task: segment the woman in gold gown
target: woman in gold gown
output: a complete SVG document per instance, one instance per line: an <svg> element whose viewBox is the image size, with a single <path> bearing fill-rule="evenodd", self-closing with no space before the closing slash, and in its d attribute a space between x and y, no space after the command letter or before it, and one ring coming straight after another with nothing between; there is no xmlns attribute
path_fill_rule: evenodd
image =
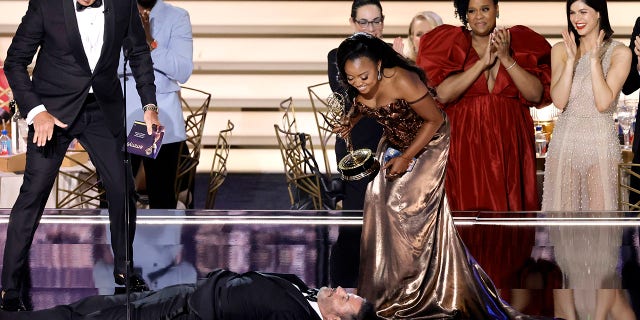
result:
<svg viewBox="0 0 640 320"><path fill-rule="evenodd" d="M347 136L351 127L363 116L372 117L382 124L385 132L375 155L383 167L367 188L365 204L358 293L374 303L379 316L389 319L532 319L513 309L500 299L491 281L473 258L469 255L454 226L444 191L444 181L449 145L449 125L443 112L438 109L427 88L423 71L406 60L380 39L363 33L358 33L344 40L338 49L337 58L340 78L347 89L349 99L353 101L353 111L336 132ZM384 154L390 146L402 152L397 157L385 160Z"/></svg>

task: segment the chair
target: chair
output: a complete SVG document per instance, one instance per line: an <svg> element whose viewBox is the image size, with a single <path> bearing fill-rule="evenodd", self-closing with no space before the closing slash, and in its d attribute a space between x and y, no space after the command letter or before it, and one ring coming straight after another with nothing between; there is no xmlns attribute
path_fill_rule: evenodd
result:
<svg viewBox="0 0 640 320"><path fill-rule="evenodd" d="M640 190L633 188L630 184L630 178L635 177L636 179L640 179L640 174L633 171L633 167L640 167L640 164L636 164L629 162L623 162L618 164L618 209L622 211L635 211L640 210L640 202L630 203L629 199L629 195L633 193L637 195L640 194Z"/></svg>
<svg viewBox="0 0 640 320"><path fill-rule="evenodd" d="M292 97L290 97L280 102L280 109L284 111L283 116L281 122L283 130L287 131L296 132L298 131L295 114L295 108L293 102Z"/></svg>
<svg viewBox="0 0 640 320"><path fill-rule="evenodd" d="M229 120L227 124L227 128L220 131L218 137L214 155L212 160L212 164L205 206L206 209L213 209L215 204L215 199L219 188L227 177L227 160L229 153L230 147L228 143L228 137L234 128L234 124Z"/></svg>
<svg viewBox="0 0 640 320"><path fill-rule="evenodd" d="M332 127L328 121L331 118L328 114L328 104L327 99L321 97L328 97L332 92L328 82L313 85L308 87L308 92L316 123L320 140L320 144L323 155L325 166L325 173L328 178L330 178L333 171L331 169L331 161L329 160L328 147L332 138L336 134L332 131Z"/></svg>
<svg viewBox="0 0 640 320"><path fill-rule="evenodd" d="M309 156L303 152L302 145L302 139L305 139L310 151L310 156L313 157L313 150L309 134L282 130L277 123L274 127L284 166L285 177L286 177L291 204L293 208L297 209L302 207L304 202L312 204L308 209L323 210L322 196L320 186L320 177L314 173L310 165Z"/></svg>
<svg viewBox="0 0 640 320"><path fill-rule="evenodd" d="M105 192L95 168L89 165L89 158L86 150L69 150L66 154L56 180L56 208L98 208L107 207L104 202ZM67 169L70 167L78 168L73 170Z"/></svg>
<svg viewBox="0 0 640 320"><path fill-rule="evenodd" d="M0 109L10 109L11 103L12 92L10 87L5 87L7 88L0 88L0 97L6 96L8 98L6 99L0 99Z"/></svg>
<svg viewBox="0 0 640 320"><path fill-rule="evenodd" d="M186 208L193 208L193 192L196 169L199 162L199 158L202 144L202 135L207 114L211 99L211 94L201 90L187 87L181 87L181 91L180 98L182 103L183 111L186 115L185 120L185 126L187 139L180 148L175 184L176 196L178 201L184 204ZM202 102L197 106L190 106L184 96L187 91L201 96Z"/></svg>

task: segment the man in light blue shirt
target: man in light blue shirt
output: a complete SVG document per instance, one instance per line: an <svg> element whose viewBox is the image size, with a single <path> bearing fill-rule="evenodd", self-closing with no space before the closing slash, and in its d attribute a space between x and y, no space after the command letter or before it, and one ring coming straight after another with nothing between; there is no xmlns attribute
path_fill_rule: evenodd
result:
<svg viewBox="0 0 640 320"><path fill-rule="evenodd" d="M149 206L153 209L176 209L177 200L174 184L180 149L180 145L186 140L185 128L180 97L180 84L185 83L191 75L193 70L193 46L191 22L187 11L166 3L162 0L137 0L140 15L150 49L154 67L156 91L158 104L163 109L159 116L161 122L165 127L163 143L158 156L154 159L132 155L132 164L134 176L142 162L146 175L146 188L149 198ZM134 121L141 121L140 100L135 90L136 84L133 78L129 76L126 81L127 103L127 132L131 130ZM123 85L125 84L122 65L125 58L121 57L119 71Z"/></svg>

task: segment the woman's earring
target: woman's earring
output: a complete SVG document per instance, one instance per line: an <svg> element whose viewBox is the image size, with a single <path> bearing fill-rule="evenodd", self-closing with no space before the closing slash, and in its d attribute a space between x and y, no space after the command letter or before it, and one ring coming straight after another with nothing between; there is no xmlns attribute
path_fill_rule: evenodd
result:
<svg viewBox="0 0 640 320"><path fill-rule="evenodd" d="M499 13L497 13L496 18L499 18Z"/></svg>
<svg viewBox="0 0 640 320"><path fill-rule="evenodd" d="M381 70L379 68L378 70L377 79L379 82L382 78Z"/></svg>

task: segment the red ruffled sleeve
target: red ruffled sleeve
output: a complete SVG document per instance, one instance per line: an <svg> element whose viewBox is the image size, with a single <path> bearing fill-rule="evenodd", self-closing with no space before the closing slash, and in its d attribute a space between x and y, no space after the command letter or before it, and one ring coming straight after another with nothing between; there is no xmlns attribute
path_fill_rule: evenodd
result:
<svg viewBox="0 0 640 320"><path fill-rule="evenodd" d="M529 28L521 25L510 27L512 56L518 64L521 67L538 78L542 84L544 92L541 102L535 105L520 96L520 99L524 105L528 105L538 107L543 107L549 105L552 101L550 95L551 71L551 47L547 40L542 36Z"/></svg>
<svg viewBox="0 0 640 320"><path fill-rule="evenodd" d="M424 70L426 74L428 85L432 87L436 87L450 75L463 72L465 60L469 52L471 44L468 37L467 31L460 27L449 25L441 25L421 37L416 64Z"/></svg>

